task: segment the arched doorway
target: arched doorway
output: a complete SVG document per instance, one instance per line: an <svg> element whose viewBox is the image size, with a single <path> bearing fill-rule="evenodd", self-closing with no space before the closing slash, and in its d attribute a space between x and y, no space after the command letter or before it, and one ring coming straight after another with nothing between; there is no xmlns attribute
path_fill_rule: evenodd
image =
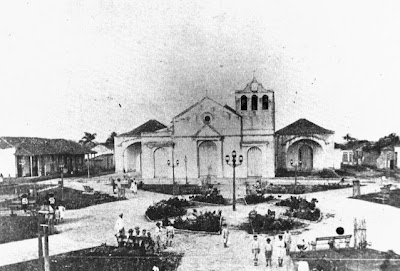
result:
<svg viewBox="0 0 400 271"><path fill-rule="evenodd" d="M127 147L124 152L124 168L125 172L141 172L141 142L137 142Z"/></svg>
<svg viewBox="0 0 400 271"><path fill-rule="evenodd" d="M155 150L154 155L154 178L167 178L168 176L168 172L169 168L167 162L169 160L171 160L168 149L164 147Z"/></svg>
<svg viewBox="0 0 400 271"><path fill-rule="evenodd" d="M302 163L301 167L303 170L310 171L313 169L313 149L308 145L302 145L299 149L298 154L298 158Z"/></svg>
<svg viewBox="0 0 400 271"><path fill-rule="evenodd" d="M252 147L248 150L247 157L247 173L248 177L261 177L262 175L262 154L261 150L257 147Z"/></svg>
<svg viewBox="0 0 400 271"><path fill-rule="evenodd" d="M217 151L217 147L215 143L211 141L204 141L199 145L198 150L199 172L199 177L203 177L208 175L212 176L216 176L217 174L217 168L218 160Z"/></svg>

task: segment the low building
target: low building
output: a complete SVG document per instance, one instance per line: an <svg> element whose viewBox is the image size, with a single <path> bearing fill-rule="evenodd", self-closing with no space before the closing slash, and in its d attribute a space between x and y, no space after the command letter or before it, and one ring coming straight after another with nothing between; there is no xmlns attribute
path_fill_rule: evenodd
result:
<svg viewBox="0 0 400 271"><path fill-rule="evenodd" d="M91 163L94 168L95 171L109 171L115 169L114 156L114 150L113 146L110 146L103 143L101 143L92 148L91 150L95 153L93 158L91 158Z"/></svg>
<svg viewBox="0 0 400 271"><path fill-rule="evenodd" d="M333 168L337 167L336 162L337 153L334 148L334 131L328 130L317 125L305 119L300 119L295 122L281 129L276 132L276 158L277 170L283 169L288 171L295 170L296 167L303 171L321 170L325 168Z"/></svg>
<svg viewBox="0 0 400 271"><path fill-rule="evenodd" d="M340 150L341 154L341 164L344 165L356 166L357 165L362 165L364 160L364 154L365 152L363 151L364 147L368 145L370 141L364 140L355 140L357 141L352 141L348 142L345 144L337 144L337 148Z"/></svg>
<svg viewBox="0 0 400 271"><path fill-rule="evenodd" d="M84 171L84 157L89 151L78 143L70 140L62 139L51 139L31 137L0 137L0 172L5 177L25 177L44 176L60 172L62 166L65 173L74 173Z"/></svg>

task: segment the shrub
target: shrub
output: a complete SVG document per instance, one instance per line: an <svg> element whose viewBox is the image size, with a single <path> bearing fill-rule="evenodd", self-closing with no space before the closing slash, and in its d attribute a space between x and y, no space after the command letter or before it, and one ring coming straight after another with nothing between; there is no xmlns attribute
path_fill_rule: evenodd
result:
<svg viewBox="0 0 400 271"><path fill-rule="evenodd" d="M317 208L311 210L311 209L303 211L295 210L292 211L288 210L283 214L290 217L295 217L301 219L313 221L317 221L320 217L320 210Z"/></svg>
<svg viewBox="0 0 400 271"><path fill-rule="evenodd" d="M180 217L177 218L174 223L174 227L178 229L185 229L195 231L218 232L221 230L221 211L215 212L217 211L212 211L214 212L209 212L201 213L194 219L188 219L184 220Z"/></svg>
<svg viewBox="0 0 400 271"><path fill-rule="evenodd" d="M280 201L276 203L276 206L285 206L290 208L290 210L294 210L301 209L305 210L308 209L314 210L315 208L315 203L318 202L317 199L313 198L311 202L309 202L305 199L304 198L296 197L291 196L290 198L283 200Z"/></svg>
<svg viewBox="0 0 400 271"><path fill-rule="evenodd" d="M294 221L290 219L286 219L276 218L272 215L261 215L256 212L257 211L253 211L249 213L249 217L250 227L247 226L245 229L251 234L253 229L257 233L263 233L278 232L282 231L291 230L296 227L298 227L302 224Z"/></svg>
<svg viewBox="0 0 400 271"><path fill-rule="evenodd" d="M266 202L273 200L275 198L272 195L265 197L262 195L254 194L250 194L252 195L247 195L245 198L247 204L254 204Z"/></svg>
<svg viewBox="0 0 400 271"><path fill-rule="evenodd" d="M208 192L205 194L190 196L190 200L194 201L210 203L215 204L219 204L223 205L227 204L227 200L221 195L220 194L219 189L218 191L215 187L213 190Z"/></svg>
<svg viewBox="0 0 400 271"><path fill-rule="evenodd" d="M146 215L152 220L159 220L164 219L167 217L174 217L181 216L186 214L186 209L183 207L190 206L190 202L184 199L179 199L175 197L167 200L162 200L153 205L148 207L146 211Z"/></svg>

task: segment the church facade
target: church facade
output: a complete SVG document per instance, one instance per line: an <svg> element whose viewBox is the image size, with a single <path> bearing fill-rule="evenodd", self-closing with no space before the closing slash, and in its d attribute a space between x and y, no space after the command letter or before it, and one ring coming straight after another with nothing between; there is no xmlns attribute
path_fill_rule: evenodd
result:
<svg viewBox="0 0 400 271"><path fill-rule="evenodd" d="M244 89L235 91L235 109L221 104L206 96L173 118L169 127L162 124L155 120L151 120L131 131L120 135L115 138L115 160L116 172L133 172L139 177L146 179L155 179L172 178L173 171L171 166L178 164L174 169L175 178L180 179L204 178L208 176L212 178L232 178L233 170L225 161L225 155L231 156L232 151L236 151L238 157L243 156L243 163L236 168L236 177L241 178L267 178L275 176L275 99L273 91L265 88L254 78Z"/></svg>

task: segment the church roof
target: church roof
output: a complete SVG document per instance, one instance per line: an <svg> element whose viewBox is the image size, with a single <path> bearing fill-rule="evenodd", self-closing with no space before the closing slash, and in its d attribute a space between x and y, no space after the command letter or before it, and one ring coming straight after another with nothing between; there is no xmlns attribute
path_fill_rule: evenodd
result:
<svg viewBox="0 0 400 271"><path fill-rule="evenodd" d="M156 131L168 127L156 120L152 119L139 126L131 131L126 133L121 134L117 137L127 136L134 137L140 136L142 133L147 132L154 132Z"/></svg>
<svg viewBox="0 0 400 271"><path fill-rule="evenodd" d="M311 122L306 119L302 118L291 124L277 131L276 134L281 135L302 135L321 134L334 134L334 131L329 130L321 127Z"/></svg>

